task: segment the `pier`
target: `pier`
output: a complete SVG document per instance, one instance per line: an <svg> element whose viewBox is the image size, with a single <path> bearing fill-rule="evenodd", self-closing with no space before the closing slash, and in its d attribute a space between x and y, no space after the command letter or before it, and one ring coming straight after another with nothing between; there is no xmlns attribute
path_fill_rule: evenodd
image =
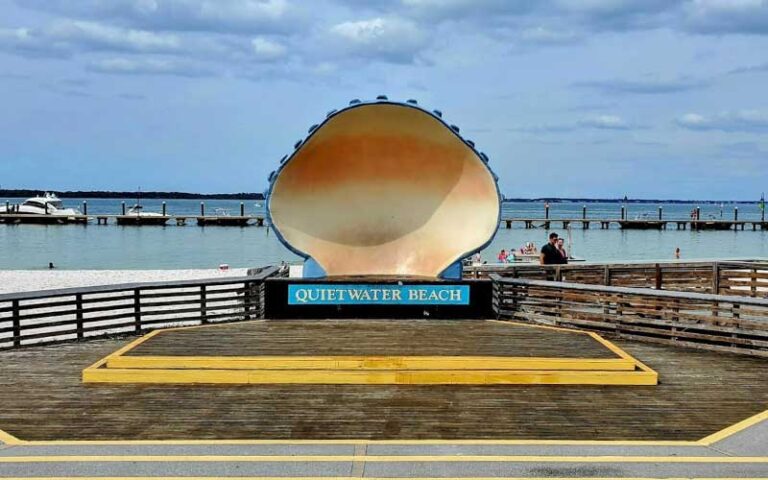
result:
<svg viewBox="0 0 768 480"><path fill-rule="evenodd" d="M132 215L110 214L63 216L53 215L11 214L0 214L0 224L14 225L21 224L35 224L56 225L75 224L86 225L94 221L98 225L106 225L110 224L140 226L163 226L169 223L178 226L186 226L189 220L195 221L198 226L236 226L241 227L252 226L265 227L265 219L263 215L244 216L216 215L210 216L186 215L138 216Z"/></svg>
<svg viewBox="0 0 768 480"><path fill-rule="evenodd" d="M589 229L593 226L597 226L603 230L617 227L621 229L656 230L667 230L670 225L674 225L675 229L680 230L706 231L715 230L750 230L755 231L768 229L768 221L762 220L712 220L670 219L666 220L648 219L638 219L630 220L618 218L548 218L503 218L499 224L508 229L514 228L515 224L521 225L526 229L542 228L547 229L559 227L566 229L573 225L577 225L583 229Z"/></svg>

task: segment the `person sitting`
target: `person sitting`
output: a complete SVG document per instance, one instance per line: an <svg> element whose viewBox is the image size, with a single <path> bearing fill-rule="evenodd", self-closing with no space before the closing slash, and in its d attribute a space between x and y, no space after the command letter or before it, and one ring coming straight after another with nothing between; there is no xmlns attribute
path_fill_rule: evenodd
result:
<svg viewBox="0 0 768 480"><path fill-rule="evenodd" d="M502 249L498 255L497 259L499 262L500 263L506 263L507 261L507 255L506 250Z"/></svg>

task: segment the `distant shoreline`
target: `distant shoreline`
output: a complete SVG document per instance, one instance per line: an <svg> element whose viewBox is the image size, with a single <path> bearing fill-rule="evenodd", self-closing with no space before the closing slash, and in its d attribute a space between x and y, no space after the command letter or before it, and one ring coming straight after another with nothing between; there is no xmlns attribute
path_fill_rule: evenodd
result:
<svg viewBox="0 0 768 480"><path fill-rule="evenodd" d="M108 199L117 198L117 199L141 197L143 199L203 199L264 200L264 193L252 193L246 192L226 194L208 194L181 192L147 191L136 192L120 191L69 191L47 190L19 189L0 189L0 197L12 197L25 198L37 196L45 192L56 194L60 198L91 198Z"/></svg>
<svg viewBox="0 0 768 480"><path fill-rule="evenodd" d="M119 199L140 197L146 199L207 199L230 200L264 200L264 194L251 192L229 193L194 193L184 192L144 191L140 192L130 191L67 191L23 189L0 189L0 198L6 197L25 198L36 196L47 191L55 194L61 198L82 198ZM723 203L732 204L757 204L759 200L712 200L690 199L629 199L625 202L623 198L578 198L556 197L520 198L504 197L504 202L533 203L623 203L646 204L719 204Z"/></svg>

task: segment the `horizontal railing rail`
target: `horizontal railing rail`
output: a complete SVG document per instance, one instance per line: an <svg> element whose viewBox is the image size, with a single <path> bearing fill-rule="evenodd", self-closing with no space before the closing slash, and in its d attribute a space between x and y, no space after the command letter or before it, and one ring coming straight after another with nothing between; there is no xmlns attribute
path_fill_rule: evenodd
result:
<svg viewBox="0 0 768 480"><path fill-rule="evenodd" d="M623 338L768 357L768 299L704 293L669 291L637 288L579 284L575 283L507 278L491 274L493 285L493 307L498 318L514 319L540 324L586 329Z"/></svg>
<svg viewBox="0 0 768 480"><path fill-rule="evenodd" d="M505 277L555 281L584 284L657 289L768 298L768 262L760 260L753 261L720 261L633 263L579 264L557 265L515 264L478 265L464 268L465 278L485 278L493 274Z"/></svg>
<svg viewBox="0 0 768 480"><path fill-rule="evenodd" d="M114 335L140 332L163 327L193 325L264 318L264 279L283 273L278 267L267 267L252 275L235 277L173 281L132 283L0 294L0 349L4 349L95 338Z"/></svg>

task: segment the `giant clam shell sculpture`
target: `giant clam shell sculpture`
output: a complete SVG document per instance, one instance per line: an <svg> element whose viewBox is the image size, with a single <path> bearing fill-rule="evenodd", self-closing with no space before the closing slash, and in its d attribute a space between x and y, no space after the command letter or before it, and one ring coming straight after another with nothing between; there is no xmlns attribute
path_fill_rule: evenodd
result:
<svg viewBox="0 0 768 480"><path fill-rule="evenodd" d="M461 137L458 128L443 121L441 112L424 110L413 99L405 103L394 102L381 95L374 103L354 100L345 109L329 112L325 121L310 128L308 138L296 143L293 154L283 158L279 170L271 173L267 207L271 224L284 244L296 253L317 263L327 276L381 275L443 277L456 262L486 246L491 240L499 224L500 200L495 176L487 164L487 157L474 148L474 143Z"/></svg>

